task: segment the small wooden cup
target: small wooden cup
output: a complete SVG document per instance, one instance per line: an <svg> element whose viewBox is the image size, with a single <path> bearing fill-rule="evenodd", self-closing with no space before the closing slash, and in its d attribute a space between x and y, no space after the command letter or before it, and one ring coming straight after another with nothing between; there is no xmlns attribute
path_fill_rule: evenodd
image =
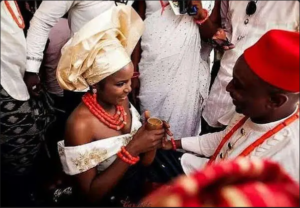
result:
<svg viewBox="0 0 300 208"><path fill-rule="evenodd" d="M163 127L163 123L160 119L153 117L152 117L148 119L147 118L146 129L152 131L150 130L155 130L162 129ZM153 161L154 159L156 154L156 150L151 151L147 152L146 152L143 157L143 160L141 161L144 166L146 166L150 165Z"/></svg>
<svg viewBox="0 0 300 208"><path fill-rule="evenodd" d="M147 123L146 126L147 130L155 130L162 129L163 127L163 123L160 119L153 117L147 119Z"/></svg>

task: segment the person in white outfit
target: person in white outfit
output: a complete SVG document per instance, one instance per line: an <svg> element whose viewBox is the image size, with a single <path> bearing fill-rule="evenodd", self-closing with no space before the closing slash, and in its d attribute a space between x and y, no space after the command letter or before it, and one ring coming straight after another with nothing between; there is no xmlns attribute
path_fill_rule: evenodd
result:
<svg viewBox="0 0 300 208"><path fill-rule="evenodd" d="M1 206L34 206L31 194L35 191L37 180L37 175L42 176L37 173L36 165L37 159L43 149L42 146L45 134L53 119L53 113L49 107L49 101L44 97L37 99L30 99L30 97L23 79L26 63L26 41L24 33L25 24L16 1L1 1L1 70L0 93L0 126L1 132L0 136L1 158Z"/></svg>
<svg viewBox="0 0 300 208"><path fill-rule="evenodd" d="M221 161L225 159L233 159L239 157L245 157L250 159L261 158L268 158L279 163L295 180L299 181L299 67L299 33L280 30L272 30L267 33L254 45L246 50L236 63L233 70L233 78L226 88L232 99L236 112L234 116L225 130L220 132L194 137L188 137L175 141L175 147L183 149L206 157L210 157L210 159L203 158L187 153L182 156L181 161L184 172L188 174L211 163ZM167 149L174 147L171 142L166 142L164 148Z"/></svg>
<svg viewBox="0 0 300 208"><path fill-rule="evenodd" d="M135 70L139 72L140 85L138 98L140 102L140 107L141 113L148 109L154 117L158 117L168 122L174 135L174 139L179 139L183 137L197 135L200 133L200 129L201 113L207 98L210 80L209 57L211 47L202 44L199 28L194 16L184 15L176 15L167 1L139 1L140 5L139 12L141 16L145 16L145 31L142 37L141 46L142 51L140 60ZM214 1L204 1L201 6L208 11L207 17L212 13L214 6ZM136 88L133 85L133 94Z"/></svg>
<svg viewBox="0 0 300 208"><path fill-rule="evenodd" d="M228 125L230 120L233 116L234 112L234 106L231 101L230 95L226 91L226 87L232 78L232 70L235 63L244 50L252 45L264 34L268 31L274 29L280 29L292 31L299 31L299 1L262 1L253 0L249 1L221 1L221 14L222 24L228 39L231 43L235 45L234 49L226 51L225 52L221 60L221 65L219 71L210 91L208 99L202 115L209 127L220 129Z"/></svg>

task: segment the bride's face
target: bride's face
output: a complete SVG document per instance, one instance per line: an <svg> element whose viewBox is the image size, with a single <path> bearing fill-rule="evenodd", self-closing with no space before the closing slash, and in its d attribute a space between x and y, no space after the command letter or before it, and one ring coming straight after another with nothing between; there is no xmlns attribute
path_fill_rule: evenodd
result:
<svg viewBox="0 0 300 208"><path fill-rule="evenodd" d="M129 64L122 68L122 69L103 80L103 85L101 88L101 83L98 92L98 98L102 100L103 102L114 105L122 105L122 103L126 100L128 95L131 91L131 79L133 75L134 71L133 63L129 63Z"/></svg>

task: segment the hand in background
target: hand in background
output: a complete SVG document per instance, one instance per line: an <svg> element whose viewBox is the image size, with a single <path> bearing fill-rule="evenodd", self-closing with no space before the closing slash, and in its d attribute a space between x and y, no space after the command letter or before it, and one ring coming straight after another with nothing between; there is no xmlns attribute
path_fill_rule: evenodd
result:
<svg viewBox="0 0 300 208"><path fill-rule="evenodd" d="M220 28L218 30L212 38L213 46L217 49L222 50L226 50L224 51L232 49L235 47L233 44L229 42L226 36L226 34L224 30Z"/></svg>
<svg viewBox="0 0 300 208"><path fill-rule="evenodd" d="M39 94L41 90L40 79L37 73L25 72L24 79L24 81L30 94L30 95L35 96L39 96Z"/></svg>

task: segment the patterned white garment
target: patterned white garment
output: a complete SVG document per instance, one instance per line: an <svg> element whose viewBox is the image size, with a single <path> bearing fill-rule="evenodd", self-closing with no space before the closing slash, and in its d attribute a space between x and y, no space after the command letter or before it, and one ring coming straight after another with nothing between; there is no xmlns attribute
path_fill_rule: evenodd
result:
<svg viewBox="0 0 300 208"><path fill-rule="evenodd" d="M299 1L259 1L257 3L257 11L251 16L246 15L246 8L249 1L222 1L221 6L222 23L226 29L228 39L235 45L235 48L224 53L224 55L221 60L221 67L212 87L210 94L203 112L203 117L211 127L219 127L223 125L227 125L235 112L235 109L230 96L226 91L226 87L232 78L233 68L237 59L244 51L246 49L258 41L260 37L268 31L274 29L278 29L294 31L299 31Z"/></svg>
<svg viewBox="0 0 300 208"><path fill-rule="evenodd" d="M176 16L173 12L170 5L166 7L162 15L162 9L159 1L146 1L146 8L145 31L142 37L142 56L139 64L140 78L141 85L139 98L141 102L141 111L149 110L153 116L158 117L170 123L171 129L176 139L180 139L181 137L197 135L200 133L200 121L202 108L208 95L208 90L210 79L210 73L208 61L209 49L204 53L205 48L201 46L201 40L198 25L193 21L193 17L186 15ZM211 11L214 5L214 1L206 1L206 7Z"/></svg>
<svg viewBox="0 0 300 208"><path fill-rule="evenodd" d="M19 18L18 9L13 1L1 1L1 65L0 82L2 86L9 95L13 98L20 101L25 101L29 99L29 94L23 78L25 72L26 66L26 41L23 30L17 24L12 17L12 15L5 4L5 2L9 4L12 9L12 13Z"/></svg>
<svg viewBox="0 0 300 208"><path fill-rule="evenodd" d="M299 181L299 119L296 119L295 121L278 132L265 141L247 156L247 158L254 159L268 158L280 164L295 180ZM228 152L228 159L232 159L237 157L240 154L250 145L267 132L282 122L296 113L296 110L293 114L281 120L265 124L257 124L248 119L232 136L223 146L216 160L217 163L222 160L221 158ZM236 113L225 130L224 131L205 135L197 137L183 138L182 141L182 146L184 150L190 151L208 157L212 156L223 138L244 116L244 115ZM181 159L182 166L185 173L189 174L204 167L204 166L209 160L205 158L201 158L191 154L184 154ZM236 143L230 151L228 143L232 144ZM243 130L243 136L241 135Z"/></svg>
<svg viewBox="0 0 300 208"><path fill-rule="evenodd" d="M114 162L117 156L116 155L120 150L122 146L126 146L132 138L132 135L141 127L140 116L136 109L131 105L130 111L132 116L131 133L99 140L89 143L82 145L70 147L65 147L64 141L58 141L58 150L63 168L64 172L69 175L75 175L86 171L95 167L97 167L97 171L100 172L104 171L107 168Z"/></svg>

